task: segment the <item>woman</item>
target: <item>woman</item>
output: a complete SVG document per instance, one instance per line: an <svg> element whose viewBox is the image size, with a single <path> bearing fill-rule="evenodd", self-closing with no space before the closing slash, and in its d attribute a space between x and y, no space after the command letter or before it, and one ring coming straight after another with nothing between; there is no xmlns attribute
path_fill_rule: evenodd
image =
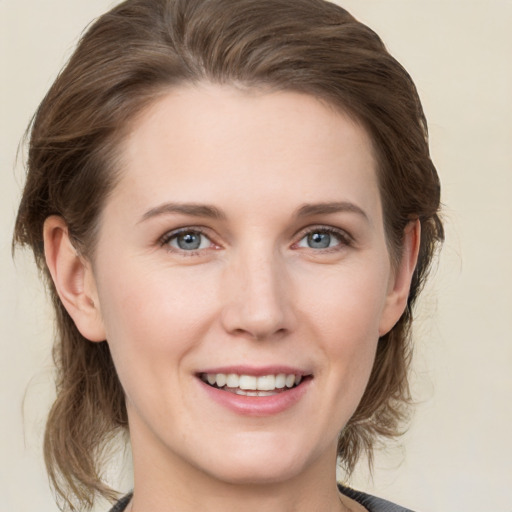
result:
<svg viewBox="0 0 512 512"><path fill-rule="evenodd" d="M128 0L94 22L38 109L32 126L26 186L16 222L15 242L32 246L38 264L45 274L56 311L58 334L54 352L58 370L57 397L46 424L45 457L49 474L63 508L88 508L98 495L114 500L115 494L102 480L101 455L117 433L129 432L134 468L134 492L116 504L113 511L264 510L400 511L404 509L336 484L336 459L349 475L364 450L370 455L376 437L396 435L409 405L407 375L411 310L443 232L438 215L440 186L429 156L426 123L415 87L405 70L387 52L377 35L334 4L318 0Z"/></svg>

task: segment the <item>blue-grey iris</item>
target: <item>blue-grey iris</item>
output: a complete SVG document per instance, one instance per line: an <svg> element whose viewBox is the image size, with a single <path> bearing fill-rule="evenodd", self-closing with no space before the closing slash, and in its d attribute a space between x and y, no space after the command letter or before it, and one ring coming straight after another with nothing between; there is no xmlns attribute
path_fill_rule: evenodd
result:
<svg viewBox="0 0 512 512"><path fill-rule="evenodd" d="M177 236L176 241L179 248L183 250L195 250L199 248L201 244L201 234L199 233L187 232L189 233L184 233Z"/></svg>
<svg viewBox="0 0 512 512"><path fill-rule="evenodd" d="M321 232L315 232L307 235L307 242L309 247L314 248L318 248L320 249L329 247L331 242L331 236L329 233Z"/></svg>

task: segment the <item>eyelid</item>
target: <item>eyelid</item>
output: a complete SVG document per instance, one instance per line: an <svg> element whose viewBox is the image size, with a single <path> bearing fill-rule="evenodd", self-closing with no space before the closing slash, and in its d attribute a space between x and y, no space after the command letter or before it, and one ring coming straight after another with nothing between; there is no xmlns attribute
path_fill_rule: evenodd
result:
<svg viewBox="0 0 512 512"><path fill-rule="evenodd" d="M342 228L338 228L331 225L314 224L301 229L294 237L295 241L291 246L297 246L300 241L306 236L312 233L317 232L321 232L328 233L335 236L339 238L341 246L352 246L355 241L352 235ZM316 252L332 250L336 250L337 246L329 248L321 249L312 249Z"/></svg>
<svg viewBox="0 0 512 512"><path fill-rule="evenodd" d="M212 234L211 229L195 225L187 225L167 231L162 236L158 238L158 244L162 247L166 248L168 251L190 256L203 252L210 249L220 249L221 245L215 241L215 237ZM298 243L306 236L315 232L322 232L331 234L339 238L340 244L333 247L322 249L311 249L316 252L337 250L341 247L352 246L355 241L352 235L344 229L332 226L332 225L315 224L307 226L298 231L294 237L292 248L298 248ZM181 234L190 232L193 233L198 233L210 240L211 246L207 248L187 251L169 246L170 241Z"/></svg>
<svg viewBox="0 0 512 512"><path fill-rule="evenodd" d="M190 256L191 255L197 254L209 249L215 249L220 248L219 243L215 242L210 230L202 226L193 226L185 226L173 229L168 231L158 239L158 244L162 247L166 248L169 252L173 252ZM188 251L173 247L170 246L169 242L174 238L185 233L198 233L207 238L213 246L207 248L192 250Z"/></svg>

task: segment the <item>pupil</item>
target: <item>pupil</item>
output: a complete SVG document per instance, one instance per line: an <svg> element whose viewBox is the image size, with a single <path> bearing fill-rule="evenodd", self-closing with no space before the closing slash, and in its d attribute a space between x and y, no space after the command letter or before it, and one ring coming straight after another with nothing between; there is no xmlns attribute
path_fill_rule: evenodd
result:
<svg viewBox="0 0 512 512"><path fill-rule="evenodd" d="M193 250L199 248L201 242L200 235L193 233L187 233L179 236L177 241L180 248L186 250Z"/></svg>
<svg viewBox="0 0 512 512"><path fill-rule="evenodd" d="M315 248L329 248L331 236L327 233L322 233L316 232L318 233L312 233L308 238L308 242L310 247Z"/></svg>

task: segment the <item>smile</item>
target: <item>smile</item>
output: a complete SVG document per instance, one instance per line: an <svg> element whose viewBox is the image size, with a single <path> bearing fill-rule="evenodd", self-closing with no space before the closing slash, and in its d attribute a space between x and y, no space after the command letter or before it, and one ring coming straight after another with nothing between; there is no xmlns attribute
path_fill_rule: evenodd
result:
<svg viewBox="0 0 512 512"><path fill-rule="evenodd" d="M300 384L303 378L302 375L288 374L282 373L257 376L252 375L229 373L202 373L200 376L201 380L213 387L239 395L244 396L258 396L262 397L275 395L296 387Z"/></svg>

